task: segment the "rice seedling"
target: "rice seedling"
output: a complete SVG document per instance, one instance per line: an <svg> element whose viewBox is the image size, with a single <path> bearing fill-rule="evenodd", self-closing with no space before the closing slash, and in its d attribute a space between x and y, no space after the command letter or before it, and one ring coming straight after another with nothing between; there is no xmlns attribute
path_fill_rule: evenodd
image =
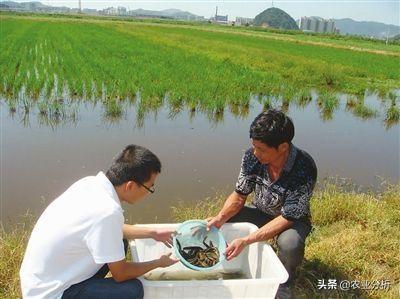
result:
<svg viewBox="0 0 400 299"><path fill-rule="evenodd" d="M400 119L400 109L397 104L396 101L392 101L385 113L385 119L386 127L389 128L398 123L399 123Z"/></svg>
<svg viewBox="0 0 400 299"><path fill-rule="evenodd" d="M378 113L378 111L377 110L370 107L369 107L365 104L364 97L360 98L354 97L350 97L347 99L346 108L347 110L352 112L355 116L360 118L363 119L368 119L372 118L377 117Z"/></svg>
<svg viewBox="0 0 400 299"><path fill-rule="evenodd" d="M220 119L227 107L236 113L246 113L251 94L267 94L280 100L279 107L287 111L293 101L304 108L311 100L308 90L312 89L324 94L327 88L332 92L355 94L366 89L379 90L386 93L400 86L400 73L397 66L399 57L379 53L355 51L332 46L336 40L329 40L329 45L296 42L290 39L282 39L280 34L275 32L252 32L243 35L243 30L232 30L217 27L178 23L159 23L100 20L91 18L76 19L45 16L38 18L1 14L3 42L0 46L0 70L4 76L0 92L3 97L15 97L23 86L33 102L37 99L45 86L46 101L56 97L94 102L100 101L108 115L121 115L116 101L124 102L126 98L136 98L139 89L141 94L141 113L159 108L162 103L167 103L171 109L171 116L176 115L186 106L192 114L197 111L205 111L213 120ZM327 97L327 103L323 104L320 96L320 105L325 112L333 111L335 104L333 97ZM360 105L358 114L373 114ZM279 38L266 41L273 33ZM273 103L265 102L266 107ZM314 37L319 40L323 37Z"/></svg>
<svg viewBox="0 0 400 299"><path fill-rule="evenodd" d="M29 114L31 107L32 109L33 103L27 96L25 91L25 87L23 85L22 87L18 94L18 101L20 104L25 114Z"/></svg>
<svg viewBox="0 0 400 299"><path fill-rule="evenodd" d="M10 114L10 115L14 115L16 113L17 109L17 101L14 99L10 99L10 98L6 100L6 103L8 107Z"/></svg>
<svg viewBox="0 0 400 299"><path fill-rule="evenodd" d="M303 108L307 106L312 100L312 98L311 91L307 89L301 89L298 93L296 97L295 103L296 102L298 106Z"/></svg>
<svg viewBox="0 0 400 299"><path fill-rule="evenodd" d="M39 114L42 115L47 115L48 103L44 101L41 101L41 100L37 102L37 109L39 110Z"/></svg>
<svg viewBox="0 0 400 299"><path fill-rule="evenodd" d="M113 98L115 99L108 100L103 103L103 104L105 111L104 113L106 118L115 120L120 118L123 114L123 102L120 101L120 100Z"/></svg>
<svg viewBox="0 0 400 299"><path fill-rule="evenodd" d="M334 93L325 91L319 94L318 93L317 104L320 111L321 117L324 121L333 119L333 112L339 107L340 103L339 99Z"/></svg>
<svg viewBox="0 0 400 299"><path fill-rule="evenodd" d="M240 103L233 103L229 105L229 109L230 111L235 117L245 119L247 118L249 114L251 97L250 98L248 102Z"/></svg>
<svg viewBox="0 0 400 299"><path fill-rule="evenodd" d="M337 74L334 69L330 64L329 66L325 66L321 72L321 77L322 77L324 82L328 87L332 87L336 85L338 82L338 78Z"/></svg>

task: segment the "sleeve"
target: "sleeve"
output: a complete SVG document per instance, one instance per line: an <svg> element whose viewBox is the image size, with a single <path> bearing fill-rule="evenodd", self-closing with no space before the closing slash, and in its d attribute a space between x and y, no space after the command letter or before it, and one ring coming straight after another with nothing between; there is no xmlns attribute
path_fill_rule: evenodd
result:
<svg viewBox="0 0 400 299"><path fill-rule="evenodd" d="M125 259L125 253L123 243L123 234L122 230L124 219L120 215L113 213L102 218L95 222L86 235L86 244L94 260L97 264L101 264L119 261Z"/></svg>
<svg viewBox="0 0 400 299"><path fill-rule="evenodd" d="M242 159L241 167L239 175L236 183L235 190L238 193L242 195L248 195L253 192L255 188L256 180L255 176L252 172L257 161L253 154L251 150L247 150L244 155Z"/></svg>
<svg viewBox="0 0 400 299"><path fill-rule="evenodd" d="M307 175L305 175L298 179L298 183L296 183L296 187L288 191L286 196L285 201L281 209L281 215L285 218L289 220L294 221L309 218L311 214L310 211L310 200L313 194L313 190L316 182L316 169L314 164Z"/></svg>

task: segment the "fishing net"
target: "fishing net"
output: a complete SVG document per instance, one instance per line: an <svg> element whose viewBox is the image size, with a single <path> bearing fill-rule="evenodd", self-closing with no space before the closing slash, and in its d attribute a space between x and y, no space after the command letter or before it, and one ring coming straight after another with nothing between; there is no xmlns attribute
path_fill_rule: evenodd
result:
<svg viewBox="0 0 400 299"><path fill-rule="evenodd" d="M212 227L208 232L206 229L206 221L202 220L189 220L184 222L179 226L173 239L173 245L175 254L185 266L193 270L202 271L207 271L215 268L219 266L225 258L224 254L226 247L226 243L222 234L218 228Z"/></svg>

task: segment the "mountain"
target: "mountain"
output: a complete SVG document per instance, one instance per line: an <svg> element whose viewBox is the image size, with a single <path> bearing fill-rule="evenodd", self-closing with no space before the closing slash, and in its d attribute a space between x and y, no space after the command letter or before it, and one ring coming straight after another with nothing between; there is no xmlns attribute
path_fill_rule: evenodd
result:
<svg viewBox="0 0 400 299"><path fill-rule="evenodd" d="M56 7L45 5L41 3L36 1L28 2L24 2L20 3L11 1L0 1L0 9L5 10L27 11L36 12L55 12L62 13L77 12L78 8L72 9L65 7ZM176 9L166 9L161 11L157 11L140 9L136 9L128 12L127 15L138 16L161 17L165 17L184 20L205 20L203 16L198 16L189 12ZM101 14L105 10L83 9L83 13L97 13ZM119 14L116 12L112 14Z"/></svg>
<svg viewBox="0 0 400 299"><path fill-rule="evenodd" d="M0 4L0 9L9 10L25 11L36 12L70 12L71 10L70 8L66 7L55 7L47 5L45 5L40 2L35 1L29 2L21 2L21 3L10 1L2 1Z"/></svg>
<svg viewBox="0 0 400 299"><path fill-rule="evenodd" d="M162 10L161 13L167 14L167 15L175 18L190 19L196 19L200 17L196 15L186 11L184 11L177 9L165 9L167 10Z"/></svg>
<svg viewBox="0 0 400 299"><path fill-rule="evenodd" d="M339 29L341 34L360 35L369 37L373 37L381 39L385 39L387 36L392 37L400 33L400 26L390 25L382 23L369 21L356 21L349 18L343 19L335 19L335 27Z"/></svg>
<svg viewBox="0 0 400 299"><path fill-rule="evenodd" d="M35 1L30 2L16 3L18 2L8 1L2 1L1 4L2 7L7 7L15 9L38 9L42 8L51 7Z"/></svg>
<svg viewBox="0 0 400 299"><path fill-rule="evenodd" d="M167 9L159 11L147 10L141 9L138 9L130 11L130 15L147 16L160 16L173 18L178 19L193 20L197 20L204 19L204 17L198 16L189 12L180 10L178 9Z"/></svg>
<svg viewBox="0 0 400 299"><path fill-rule="evenodd" d="M265 10L256 16L254 20L254 25L259 26L264 26L283 29L292 29L296 30L298 27L294 19L288 14L284 11L278 8L273 7Z"/></svg>
<svg viewBox="0 0 400 299"><path fill-rule="evenodd" d="M400 41L400 34L398 34L390 38L390 40L395 41Z"/></svg>

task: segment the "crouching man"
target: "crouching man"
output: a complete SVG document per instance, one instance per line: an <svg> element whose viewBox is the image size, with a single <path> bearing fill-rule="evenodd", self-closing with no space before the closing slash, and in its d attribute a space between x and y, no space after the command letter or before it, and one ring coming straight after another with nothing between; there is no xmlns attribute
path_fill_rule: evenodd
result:
<svg viewBox="0 0 400 299"><path fill-rule="evenodd" d="M155 260L139 263L125 261L127 242L122 239L143 238L151 238L164 243L170 247L172 230L153 230L148 228L124 224L124 219L121 201L133 204L146 197L149 193L153 193L155 181L161 170L161 164L158 158L149 150L140 146L129 145L118 155L106 174L100 172L95 176L86 177L76 182L46 208L34 227L27 247L20 271L21 286L23 298L87 298L106 299L143 298L143 287L137 278L145 273L158 267L167 267L179 261L166 254ZM110 270L112 277L104 278Z"/></svg>
<svg viewBox="0 0 400 299"><path fill-rule="evenodd" d="M280 286L276 298L292 298L292 290L296 269L301 262L304 256L305 241L311 229L310 200L316 182L317 174L316 165L309 154L293 145L291 141L294 136L294 126L291 119L282 112L275 110L270 110L257 116L250 127L250 136L252 144L252 148L246 151L242 160L241 169L235 190L227 199L222 209L217 216L208 219L208 226L220 227L226 222L250 222L258 226L258 230L246 237L233 240L226 249L226 258L230 260L240 254L245 247L253 243L277 237L278 255L289 274L289 280ZM246 198L254 191L254 198L251 205L245 206Z"/></svg>

